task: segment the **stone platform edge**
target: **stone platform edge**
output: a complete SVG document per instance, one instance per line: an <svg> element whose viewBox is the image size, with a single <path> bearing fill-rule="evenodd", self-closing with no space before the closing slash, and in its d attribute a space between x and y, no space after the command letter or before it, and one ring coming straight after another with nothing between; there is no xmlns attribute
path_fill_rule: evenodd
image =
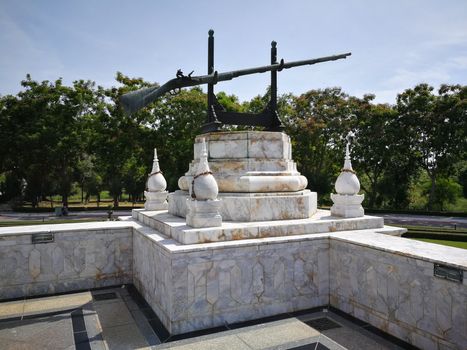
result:
<svg viewBox="0 0 467 350"><path fill-rule="evenodd" d="M192 244L182 244L151 227L139 223L130 217L123 218L132 223L135 230L137 231L148 239L161 246L166 253L171 254L185 254L185 253L206 251L223 248L227 249L243 247L251 247L256 246L267 245L307 241L328 239L333 240L340 241L402 256L423 260L427 262L441 264L461 269L467 272L467 256L464 249L447 246L404 238L392 233L401 229L399 228L386 225L383 227L375 229L353 230L338 232L330 232L273 237L257 238L239 240ZM467 284L467 279L465 279L463 284Z"/></svg>
<svg viewBox="0 0 467 350"><path fill-rule="evenodd" d="M166 211L148 211L141 209L134 209L132 212L133 219L153 228L167 236L170 237L183 244L212 243L210 242L228 241L297 235L345 231L350 230L377 229L385 227L383 218L370 216L355 218L344 219L330 216L330 212L325 210L318 210L312 217L305 219L299 219L272 221L238 222L234 222L224 221L221 227L201 228L193 228L186 225L185 219L170 214ZM385 230L388 234L400 236L406 229L395 228L392 230Z"/></svg>

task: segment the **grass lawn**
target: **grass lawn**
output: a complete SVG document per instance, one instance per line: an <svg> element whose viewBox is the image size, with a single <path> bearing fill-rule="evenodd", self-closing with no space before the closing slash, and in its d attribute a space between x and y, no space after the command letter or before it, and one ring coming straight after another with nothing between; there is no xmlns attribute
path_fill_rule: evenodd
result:
<svg viewBox="0 0 467 350"><path fill-rule="evenodd" d="M423 238L411 238L417 240L426 242L438 244L455 247L465 249L467 249L467 242L459 241L454 241L442 240Z"/></svg>

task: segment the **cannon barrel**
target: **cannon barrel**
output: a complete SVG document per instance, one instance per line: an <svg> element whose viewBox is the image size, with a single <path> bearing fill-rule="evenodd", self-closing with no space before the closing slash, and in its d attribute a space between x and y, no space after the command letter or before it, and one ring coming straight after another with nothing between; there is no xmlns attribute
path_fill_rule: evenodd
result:
<svg viewBox="0 0 467 350"><path fill-rule="evenodd" d="M121 96L120 100L125 112L130 114L135 112L153 102L168 92L185 87L207 84L215 84L220 81L227 81L241 76L267 72L270 71L279 71L299 66L310 65L329 61L333 61L346 58L352 54L350 53L336 55L304 60L287 62L282 61L271 65L250 68L221 73L215 72L207 75L191 77L187 76L179 77L170 80L161 86L156 85L127 93Z"/></svg>

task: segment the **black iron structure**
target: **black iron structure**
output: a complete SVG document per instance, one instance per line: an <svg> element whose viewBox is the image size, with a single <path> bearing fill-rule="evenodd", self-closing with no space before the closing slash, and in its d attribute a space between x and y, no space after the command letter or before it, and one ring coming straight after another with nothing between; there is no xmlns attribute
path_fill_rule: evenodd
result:
<svg viewBox="0 0 467 350"><path fill-rule="evenodd" d="M277 72L282 70L299 66L308 65L344 59L352 54L350 53L291 62L277 61L277 44L274 40L271 44L271 65L244 69L229 72L219 73L214 70L214 31L210 29L208 40L208 74L203 76L191 76L193 71L186 77L181 70L177 71L176 78L172 79L160 86L156 85L128 93L121 96L121 102L124 109L127 113L132 113L137 111L162 96L167 92L176 91L184 87L208 84L208 107L207 120L202 129L203 132L217 131L222 124L257 126L265 127L267 131L279 131L283 128L279 119L277 111ZM259 73L263 73L269 71L271 72L270 98L268 105L262 112L257 114L253 113L242 113L226 111L216 98L214 91L214 86L217 82L231 80L241 76Z"/></svg>

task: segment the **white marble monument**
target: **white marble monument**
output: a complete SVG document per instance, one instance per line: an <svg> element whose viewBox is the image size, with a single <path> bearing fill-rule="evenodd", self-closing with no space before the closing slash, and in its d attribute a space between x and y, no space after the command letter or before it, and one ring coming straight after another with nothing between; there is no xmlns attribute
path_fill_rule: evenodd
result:
<svg viewBox="0 0 467 350"><path fill-rule="evenodd" d="M349 218L364 217L364 210L361 204L364 199L364 195L359 195L360 187L360 183L356 174L352 168L350 156L350 147L351 141L354 135L350 131L346 137L347 140L344 166L339 176L336 181L335 186L336 194L331 193L331 198L334 204L331 208L331 215L339 217Z"/></svg>
<svg viewBox="0 0 467 350"><path fill-rule="evenodd" d="M144 193L145 195L146 201L144 206L146 210L166 210L168 207L167 196L168 198L168 191L166 191L167 184L165 178L160 170L159 163L157 155L157 150L155 147L154 152L154 157L152 170L148 177L147 184L147 188Z"/></svg>
<svg viewBox="0 0 467 350"><path fill-rule="evenodd" d="M213 132L196 137L194 147L194 159L189 166L188 172L180 178L178 183L180 190L169 195L169 213L176 216L185 217L187 210L186 199L189 195L190 186L201 158L202 139L206 140L208 157L211 170L217 182L219 190L218 197L223 200L219 210L224 221L246 222L272 220L303 219L310 218L317 210L317 198L316 193L306 189L307 179L298 172L295 163L292 159L292 150L289 136L280 132L249 131L239 132Z"/></svg>
<svg viewBox="0 0 467 350"><path fill-rule="evenodd" d="M195 228L214 227L222 226L222 218L219 212L219 208L222 202L217 198L218 192L218 185L210 170L207 158L207 152L204 137L201 142L201 156L198 164L196 174L191 181L191 185L189 188L189 197L187 200L187 210L186 221L187 225Z"/></svg>

